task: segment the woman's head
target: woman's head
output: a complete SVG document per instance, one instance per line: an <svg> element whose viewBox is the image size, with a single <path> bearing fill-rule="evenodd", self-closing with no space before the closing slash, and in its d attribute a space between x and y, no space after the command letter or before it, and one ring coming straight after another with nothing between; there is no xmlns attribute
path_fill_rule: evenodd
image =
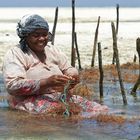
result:
<svg viewBox="0 0 140 140"><path fill-rule="evenodd" d="M46 20L40 16L35 14L33 15L27 15L23 16L21 20L18 22L17 29L17 35L18 35L20 39L20 43L21 49L24 51L25 50L27 45L30 47L31 45L31 49L34 47L33 44L35 45L35 44L42 47L43 46L47 44L48 40L49 25L48 24Z"/></svg>
<svg viewBox="0 0 140 140"><path fill-rule="evenodd" d="M23 16L21 20L18 22L17 29L17 33L20 38L24 38L24 37L28 36L28 34L34 31L39 28L41 28L49 31L49 26L46 20L40 16L35 14L31 15L27 15Z"/></svg>

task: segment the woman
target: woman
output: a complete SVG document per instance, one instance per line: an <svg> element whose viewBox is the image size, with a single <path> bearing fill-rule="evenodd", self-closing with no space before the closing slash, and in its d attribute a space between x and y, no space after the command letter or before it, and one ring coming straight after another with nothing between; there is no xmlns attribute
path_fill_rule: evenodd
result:
<svg viewBox="0 0 140 140"><path fill-rule="evenodd" d="M51 108L56 108L59 106L59 102L60 98L65 86L70 82L68 98L72 98L75 103L82 107L85 111L89 110L93 111L98 105L99 110L105 110L109 108L101 106L99 104L91 102L87 100L83 100L83 98L78 96L70 95L73 93L70 93L71 89L79 82L78 70L71 66L67 60L65 55L60 51L56 47L48 45L49 37L49 27L47 21L38 15L26 15L18 22L17 29L17 33L20 39L19 45L15 47L10 49L7 53L4 58L3 69L3 74L5 81L6 88L9 94L9 104L11 108L23 110L33 113L39 113L50 112ZM85 107L86 104L86 109Z"/></svg>

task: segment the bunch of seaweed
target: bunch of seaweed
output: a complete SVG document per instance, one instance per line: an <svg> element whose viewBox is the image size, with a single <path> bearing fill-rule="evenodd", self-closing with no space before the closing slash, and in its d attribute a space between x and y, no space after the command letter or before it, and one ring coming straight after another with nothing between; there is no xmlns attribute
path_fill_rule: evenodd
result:
<svg viewBox="0 0 140 140"><path fill-rule="evenodd" d="M64 105L62 102L59 102L59 105L58 103L57 107L52 108L48 111L47 112L48 115L55 116L60 115L58 116L63 116L66 109L65 103ZM80 106L73 102L67 102L69 107L69 110L68 110L70 114L70 116L76 115L81 114L79 113L83 110L82 109Z"/></svg>

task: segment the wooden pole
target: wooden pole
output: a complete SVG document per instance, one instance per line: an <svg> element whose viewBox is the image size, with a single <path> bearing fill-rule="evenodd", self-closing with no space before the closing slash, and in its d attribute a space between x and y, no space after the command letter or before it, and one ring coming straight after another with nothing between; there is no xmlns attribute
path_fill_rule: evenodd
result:
<svg viewBox="0 0 140 140"><path fill-rule="evenodd" d="M113 48L116 62L116 65L118 73L119 80L121 89L122 96L123 100L123 102L126 106L127 102L127 101L126 97L123 83L121 73L120 66L119 57L117 45L117 40L115 27L113 22L111 23L112 29L113 43Z"/></svg>
<svg viewBox="0 0 140 140"><path fill-rule="evenodd" d="M75 38L74 36L75 40L75 44L77 56L79 67L79 69L82 69L81 64L79 51L78 49L77 36L76 32L75 31Z"/></svg>
<svg viewBox="0 0 140 140"><path fill-rule="evenodd" d="M93 48L93 52L92 56L91 67L94 67L95 57L96 51L96 47L98 39L98 32L100 20L100 16L99 15L97 25L95 33L94 43Z"/></svg>
<svg viewBox="0 0 140 140"><path fill-rule="evenodd" d="M117 4L116 7L117 14L116 23L116 36L118 36L118 32L119 24L119 4ZM113 52L113 57L112 64L115 64L115 56Z"/></svg>
<svg viewBox="0 0 140 140"><path fill-rule="evenodd" d="M138 56L134 55L133 63L136 63L137 57Z"/></svg>
<svg viewBox="0 0 140 140"><path fill-rule="evenodd" d="M131 92L132 95L136 95L136 91L138 87L138 86L140 83L140 38L137 38L136 43L136 48L138 53L139 59L139 75L138 79L133 88Z"/></svg>
<svg viewBox="0 0 140 140"><path fill-rule="evenodd" d="M52 39L51 44L54 45L55 34L57 22L58 16L58 7L56 7L55 13L55 17L54 24L52 32Z"/></svg>
<svg viewBox="0 0 140 140"><path fill-rule="evenodd" d="M75 54L74 51L75 53L74 49L75 51L74 44L74 40L75 34L74 36L75 32L75 0L72 0L72 42L71 55L71 64L74 68L75 66Z"/></svg>
<svg viewBox="0 0 140 140"><path fill-rule="evenodd" d="M100 98L104 97L103 96L103 80L104 76L102 64L102 54L101 47L101 43L98 43L98 57L99 67L100 75L99 86L100 94Z"/></svg>
<svg viewBox="0 0 140 140"><path fill-rule="evenodd" d="M119 4L117 4L116 7L117 16L116 21L116 35L118 35L119 22Z"/></svg>

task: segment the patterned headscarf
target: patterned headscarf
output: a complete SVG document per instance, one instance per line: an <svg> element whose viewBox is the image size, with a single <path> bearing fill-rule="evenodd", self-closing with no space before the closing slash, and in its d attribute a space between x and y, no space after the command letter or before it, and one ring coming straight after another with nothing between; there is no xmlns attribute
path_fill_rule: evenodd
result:
<svg viewBox="0 0 140 140"><path fill-rule="evenodd" d="M21 20L18 22L17 29L16 28L17 32L18 37L19 35L20 41L20 46L23 51L26 51L26 47L27 45L25 41L25 37L27 37L29 33L34 32L32 31L36 31L35 30L40 28L45 29L49 31L49 26L46 20L40 16L35 14L31 15L27 15L23 16Z"/></svg>

